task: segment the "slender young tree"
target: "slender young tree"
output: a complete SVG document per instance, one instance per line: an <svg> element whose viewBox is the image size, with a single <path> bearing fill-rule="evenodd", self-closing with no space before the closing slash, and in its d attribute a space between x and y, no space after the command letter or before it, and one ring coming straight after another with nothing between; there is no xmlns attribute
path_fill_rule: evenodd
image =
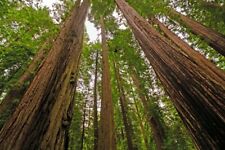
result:
<svg viewBox="0 0 225 150"><path fill-rule="evenodd" d="M105 29L103 17L101 15L100 22L101 27L102 45L102 62L103 66L102 85L102 99L101 106L100 125L99 132L98 149L101 150L114 150L116 149L114 128L113 109L112 94L110 80L110 71L109 58L108 53L109 53L106 41L106 31Z"/></svg>
<svg viewBox="0 0 225 150"><path fill-rule="evenodd" d="M87 105L87 100L85 100L83 108L83 114L82 127L81 141L81 143L80 150L83 150L84 145L85 133L85 129L86 115L87 111L86 113Z"/></svg>
<svg viewBox="0 0 225 150"><path fill-rule="evenodd" d="M162 150L163 148L165 136L164 135L164 130L157 117L152 114L151 113L149 109L149 105L147 100L146 98L146 94L141 89L141 85L140 81L137 76L133 68L132 71L131 76L134 84L137 89L137 91L143 105L145 113L147 117L147 121L148 121L152 131L154 140L155 140L156 146L158 150Z"/></svg>
<svg viewBox="0 0 225 150"><path fill-rule="evenodd" d="M150 149L150 144L149 146L148 141L146 133L145 133L143 121L140 113L138 108L136 99L134 98L135 112L137 118L139 123L141 132L144 140L144 142L146 149Z"/></svg>
<svg viewBox="0 0 225 150"><path fill-rule="evenodd" d="M222 55L225 56L225 36L222 34L211 29L196 21L190 18L179 13L174 10L171 9L169 14L171 15L169 16L177 16L179 17L178 21L183 24L190 28L191 31L195 34L199 36L204 40L213 48Z"/></svg>
<svg viewBox="0 0 225 150"><path fill-rule="evenodd" d="M40 68L31 84L13 115L5 124L0 133L0 145L2 149L55 149L66 149L67 137L67 130L71 120L71 111L74 98L76 84L76 77L82 46L85 19L87 14L90 3L89 0L84 0L81 5L77 5L73 11L71 16L66 22L45 61Z"/></svg>
<svg viewBox="0 0 225 150"><path fill-rule="evenodd" d="M128 114L128 106L127 106L128 104L127 99L126 99L124 90L122 82L121 75L120 75L118 66L115 62L114 60L113 65L114 63L114 69L117 82L117 86L119 91L119 95L121 95L119 97L121 109L123 122L124 123L125 131L128 147L129 150L132 150L137 149L137 148L133 142L132 140L133 138L132 139L133 135L133 131L132 128L131 121Z"/></svg>
<svg viewBox="0 0 225 150"><path fill-rule="evenodd" d="M203 69L205 64L197 59L193 50L189 54L184 50L170 44L170 42L164 39L152 26L131 7L123 0L116 0L117 5L124 15L128 23L132 29L135 36L147 57L168 94L170 96L184 123L188 129L196 144L197 148L202 149L222 149L225 143L224 139L225 137L225 105L224 101L225 97L225 76L224 72L220 71L216 68L207 67L207 69Z"/></svg>
<svg viewBox="0 0 225 150"><path fill-rule="evenodd" d="M94 87L94 106L93 104L94 109L93 107L94 113L94 150L97 150L98 148L98 112L97 108L98 110L97 101L97 83L98 79L97 81L98 77L98 61L99 55L98 57L99 53L97 49L96 55L95 66L95 72Z"/></svg>

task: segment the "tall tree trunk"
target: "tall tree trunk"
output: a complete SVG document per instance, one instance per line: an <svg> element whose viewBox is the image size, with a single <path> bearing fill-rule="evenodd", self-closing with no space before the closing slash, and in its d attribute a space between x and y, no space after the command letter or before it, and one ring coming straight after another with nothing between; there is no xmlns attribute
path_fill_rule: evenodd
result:
<svg viewBox="0 0 225 150"><path fill-rule="evenodd" d="M87 103L87 100L85 100L83 110L83 115L82 128L81 141L81 145L80 150L83 150L84 141L85 135L85 127L86 115L86 111L87 107L86 109L87 105L86 107Z"/></svg>
<svg viewBox="0 0 225 150"><path fill-rule="evenodd" d="M116 0L117 5L123 13L132 29L135 36L147 57L168 94L171 98L180 116L190 132L196 144L199 149L223 149L225 142L225 115L225 76L224 72L217 71L217 68L213 68L207 67L207 69L203 69L204 64L192 55L196 55L192 50L190 55L182 50L174 46L171 46L170 42L166 40L149 25L146 20L142 17L123 0Z"/></svg>
<svg viewBox="0 0 225 150"><path fill-rule="evenodd" d="M125 129L126 137L128 146L128 150L133 150L138 148L134 145L134 144L132 140L133 138L132 139L133 135L133 132L131 123L130 119L128 115L128 103L125 96L124 89L122 85L122 81L119 71L119 69L116 63L114 62L113 61L114 65L115 75L116 77L118 90L119 90L120 99L120 103L122 114L123 121Z"/></svg>
<svg viewBox="0 0 225 150"><path fill-rule="evenodd" d="M84 23L90 3L89 0L84 0L80 6L73 10L72 14L62 29L49 54L45 61L40 68L31 84L13 115L5 124L0 133L0 145L2 149L13 149L17 150L26 149L65 149L66 131L71 121L71 103L73 103L76 84L75 84L80 56L82 47L82 43L84 28Z"/></svg>
<svg viewBox="0 0 225 150"><path fill-rule="evenodd" d="M139 112L138 105L137 107L137 102L134 96L135 111L136 110L135 114L137 115L137 118L140 125L140 127L144 141L146 148L148 150L150 149L150 145L148 143L147 137L145 133L143 122L142 118Z"/></svg>
<svg viewBox="0 0 225 150"><path fill-rule="evenodd" d="M186 26L190 28L193 33L199 36L208 43L208 44L222 55L225 56L225 36L222 34L209 28L198 22L173 10L171 8L170 15L171 16L179 16L178 22L179 21L183 21L180 23L184 23Z"/></svg>
<svg viewBox="0 0 225 150"><path fill-rule="evenodd" d="M24 94L29 84L33 78L33 77L41 64L46 56L49 50L46 46L50 44L49 41L47 41L38 52L26 70L18 80L18 81L13 88L9 90L5 97L2 101L0 105L0 114L4 113L7 109L10 109L10 113L7 115L10 115L13 111L14 113L14 108L12 108L12 106L14 103L14 101L19 101L22 97Z"/></svg>
<svg viewBox="0 0 225 150"><path fill-rule="evenodd" d="M96 53L95 72L94 87L94 103L93 107L94 105L93 111L94 109L94 150L97 150L98 148L98 117L97 102L97 87L98 71L98 49Z"/></svg>
<svg viewBox="0 0 225 150"><path fill-rule="evenodd" d="M113 109L112 94L110 80L110 70L108 54L108 49L106 41L106 32L105 30L103 17L101 17L100 22L101 26L102 44L102 60L103 66L102 85L102 97L101 108L100 125L99 132L98 149L101 150L114 150L116 149L115 138L114 128Z"/></svg>
<svg viewBox="0 0 225 150"><path fill-rule="evenodd" d="M207 70L211 72L213 74L220 76L220 74L222 74L221 70L217 69L215 65L206 59L205 58L205 57L201 55L196 51L191 48L186 42L181 39L175 34L166 27L165 25L155 18L150 18L149 22L157 24L159 27L163 32L166 37L174 43L171 44L176 44L180 49L190 56L193 56L189 58L191 59L195 62L196 60L203 65L198 66L201 67L202 67L203 70Z"/></svg>
<svg viewBox="0 0 225 150"><path fill-rule="evenodd" d="M148 121L153 134L153 138L154 138L156 144L157 150L162 150L163 148L165 136L164 134L164 130L160 122L157 117L152 114L151 113L149 109L149 105L147 99L146 100L146 96L143 91L142 89L141 91L141 84L134 70L134 68L131 75L131 76L135 85L135 86L137 89L138 94L142 102L144 109L144 111L147 117L147 121Z"/></svg>

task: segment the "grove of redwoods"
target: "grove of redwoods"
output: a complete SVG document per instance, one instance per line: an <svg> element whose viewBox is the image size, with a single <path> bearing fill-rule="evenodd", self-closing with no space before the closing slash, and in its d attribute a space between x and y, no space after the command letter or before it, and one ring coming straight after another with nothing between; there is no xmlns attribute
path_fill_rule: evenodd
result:
<svg viewBox="0 0 225 150"><path fill-rule="evenodd" d="M43 6L41 0L0 0L0 129L0 150L49 150L84 150L126 150L190 150L194 149L205 150L222 150L225 146L225 25L225 0L81 0L60 0L54 4L51 10ZM100 33L96 41L90 41L85 26L86 19L93 23Z"/></svg>

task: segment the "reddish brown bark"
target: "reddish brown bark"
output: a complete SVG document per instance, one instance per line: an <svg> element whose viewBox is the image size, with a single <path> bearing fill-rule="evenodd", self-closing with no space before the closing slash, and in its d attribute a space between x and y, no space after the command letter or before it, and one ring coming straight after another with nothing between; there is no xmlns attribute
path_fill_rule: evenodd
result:
<svg viewBox="0 0 225 150"><path fill-rule="evenodd" d="M158 25L159 27L163 32L168 39L172 41L172 44L176 44L178 47L182 49L182 51L191 56L193 56L189 58L196 62L203 64L198 67L202 67L203 70L207 70L213 74L219 76L221 75L219 74L223 74L221 70L217 69L215 65L206 59L205 58L205 57L201 55L196 51L191 48L188 44L181 39L175 34L171 31L164 25L158 20L153 18L149 21L152 22ZM222 75L221 78L223 77Z"/></svg>
<svg viewBox="0 0 225 150"><path fill-rule="evenodd" d="M71 104L73 103L76 84L75 83L76 77L82 45L85 18L90 4L89 0L84 0L80 6L73 10L72 14L62 29L49 54L45 61L40 68L31 84L13 115L5 124L0 133L0 147L3 149L13 149L17 150L24 149L65 149L65 144L68 143L66 138L67 130L71 120Z"/></svg>
<svg viewBox="0 0 225 150"><path fill-rule="evenodd" d="M110 79L110 70L108 53L109 53L106 41L106 33L104 25L103 17L101 17L100 22L101 26L102 44L102 58L103 68L102 83L102 97L101 108L100 125L99 132L98 149L101 150L114 150L116 149L114 128L113 109L112 95Z"/></svg>
<svg viewBox="0 0 225 150"><path fill-rule="evenodd" d="M135 36L147 57L168 94L170 96L184 123L186 125L196 144L199 149L223 149L225 142L225 115L225 76L224 72L220 71L216 68L208 67L210 64L207 65L207 69L203 69L204 65L200 60L196 59L197 55L192 49L190 54L172 45L149 25L145 19L143 18L123 0L115 0L119 8L123 13L132 29Z"/></svg>
<svg viewBox="0 0 225 150"><path fill-rule="evenodd" d="M115 74L117 82L117 86L119 91L120 96L119 100L120 98L120 103L122 115L124 125L125 129L126 136L128 147L129 150L132 150L137 149L136 145L134 144L132 140L133 138L133 132L132 128L131 121L128 115L128 105L127 107L128 103L127 100L125 96L124 89L122 85L122 80L119 72L119 68L117 66L115 62L114 61L114 66Z"/></svg>
<svg viewBox="0 0 225 150"><path fill-rule="evenodd" d="M225 56L225 36L222 34L209 28L198 22L173 10L171 10L171 16L179 16L178 22L179 20L183 21L180 23L184 23L187 27L189 27L193 33L199 36L204 40L213 48L222 55Z"/></svg>
<svg viewBox="0 0 225 150"><path fill-rule="evenodd" d="M94 103L93 107L94 105L93 111L94 109L94 150L97 150L98 148L98 117L97 102L97 87L98 71L98 54L99 56L98 51L97 49L96 56L95 69L95 73L94 88Z"/></svg>
<svg viewBox="0 0 225 150"><path fill-rule="evenodd" d="M164 130L160 122L157 118L157 117L152 114L151 113L149 109L149 105L147 99L146 100L146 95L141 88L141 84L134 70L133 69L131 76L135 85L135 86L137 89L137 91L143 105L145 114L146 114L147 120L148 121L153 134L153 138L156 144L156 146L158 150L162 150L163 148L165 136L164 135Z"/></svg>

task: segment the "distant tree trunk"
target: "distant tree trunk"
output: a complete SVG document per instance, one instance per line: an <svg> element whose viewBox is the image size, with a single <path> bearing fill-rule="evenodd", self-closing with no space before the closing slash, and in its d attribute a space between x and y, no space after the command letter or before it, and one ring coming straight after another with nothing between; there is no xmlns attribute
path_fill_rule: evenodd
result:
<svg viewBox="0 0 225 150"><path fill-rule="evenodd" d="M91 124L91 110L89 106L88 108L88 123L87 127L88 131L89 131Z"/></svg>
<svg viewBox="0 0 225 150"><path fill-rule="evenodd" d="M5 124L0 133L0 145L1 149L13 149L17 150L28 149L65 149L65 143L67 143L67 130L72 118L71 111L76 85L76 79L78 67L82 46L84 27L84 23L88 10L90 4L89 0L84 0L80 6L73 10L72 14L62 29L59 36L53 45L53 47L45 61L40 68L31 84L11 118Z"/></svg>
<svg viewBox="0 0 225 150"><path fill-rule="evenodd" d="M122 117L125 129L126 137L128 146L128 150L133 150L138 148L134 145L134 144L132 140L133 138L132 139L133 135L133 132L131 122L129 118L128 111L128 103L125 96L124 89L122 85L122 81L119 71L119 69L115 62L112 63L114 63L114 67L116 79L117 81L117 85L119 92L120 98L119 96L120 102L120 104L122 113Z"/></svg>
<svg viewBox="0 0 225 150"><path fill-rule="evenodd" d="M157 117L152 114L151 113L149 109L149 105L144 93L142 89L141 91L141 84L134 70L134 68L131 75L131 76L135 85L135 86L137 89L138 94L142 102L144 109L144 111L147 117L147 121L148 121L153 134L153 137L156 144L157 150L162 150L163 148L165 136L164 134L164 130L160 122Z"/></svg>
<svg viewBox="0 0 225 150"><path fill-rule="evenodd" d="M225 142L225 102L225 76L224 72L208 67L204 69L203 63L197 59L192 49L191 54L193 55L189 55L182 50L174 46L171 46L170 42L166 40L149 25L146 20L142 17L123 0L116 0L117 5L124 15L133 31L135 36L147 57L168 94L170 96L184 123L186 125L196 144L199 149L223 149Z"/></svg>
<svg viewBox="0 0 225 150"><path fill-rule="evenodd" d="M125 140L124 132L123 129L124 131L123 127L120 128L121 132L121 136L122 140Z"/></svg>
<svg viewBox="0 0 225 150"><path fill-rule="evenodd" d="M82 128L81 141L81 145L80 150L83 150L84 141L85 135L85 128L86 114L86 110L87 100L85 100L83 110L83 115Z"/></svg>
<svg viewBox="0 0 225 150"><path fill-rule="evenodd" d="M113 109L112 94L110 80L110 70L108 54L108 49L106 41L106 33L104 25L103 17L101 17L100 22L101 26L102 44L102 56L103 66L102 85L102 97L101 108L100 125L99 132L98 149L101 150L114 150L116 149L115 138L114 128Z"/></svg>
<svg viewBox="0 0 225 150"><path fill-rule="evenodd" d="M49 44L48 40L37 53L32 61L28 67L22 75L18 80L14 87L11 88L13 89L10 89L2 101L0 105L0 115L6 111L8 109L10 109L10 113L7 115L9 115L13 112L16 105L12 106L15 102L13 101L18 101L21 99L25 92L29 84L33 78L33 77L41 64L46 56L49 50L49 49L45 46Z"/></svg>
<svg viewBox="0 0 225 150"><path fill-rule="evenodd" d="M137 102L134 97L134 101L136 113L134 114L136 114L138 118L137 118L140 125L141 130L144 141L144 143L146 147L147 150L151 149L150 148L150 145L148 143L147 137L145 132L143 122L141 118L141 116L139 112L138 105L137 107Z"/></svg>
<svg viewBox="0 0 225 150"><path fill-rule="evenodd" d="M185 24L186 26L190 28L193 33L199 36L208 43L208 44L222 55L225 56L225 36L222 34L209 28L194 20L175 11L171 9L171 15L169 16L179 16L179 17L178 21L182 21L181 23Z"/></svg>
<svg viewBox="0 0 225 150"><path fill-rule="evenodd" d="M88 136L91 131L92 133L92 128L91 124L92 120L92 114L91 116L92 111L91 113L91 109L92 108L88 107L88 118L87 131ZM93 149L93 147L87 139L87 143L85 149Z"/></svg>
<svg viewBox="0 0 225 150"><path fill-rule="evenodd" d="M93 111L94 109L94 150L97 150L98 148L98 113L97 106L98 108L97 103L97 87L98 71L98 49L96 53L95 72L94 87L94 103L93 107L94 105Z"/></svg>

